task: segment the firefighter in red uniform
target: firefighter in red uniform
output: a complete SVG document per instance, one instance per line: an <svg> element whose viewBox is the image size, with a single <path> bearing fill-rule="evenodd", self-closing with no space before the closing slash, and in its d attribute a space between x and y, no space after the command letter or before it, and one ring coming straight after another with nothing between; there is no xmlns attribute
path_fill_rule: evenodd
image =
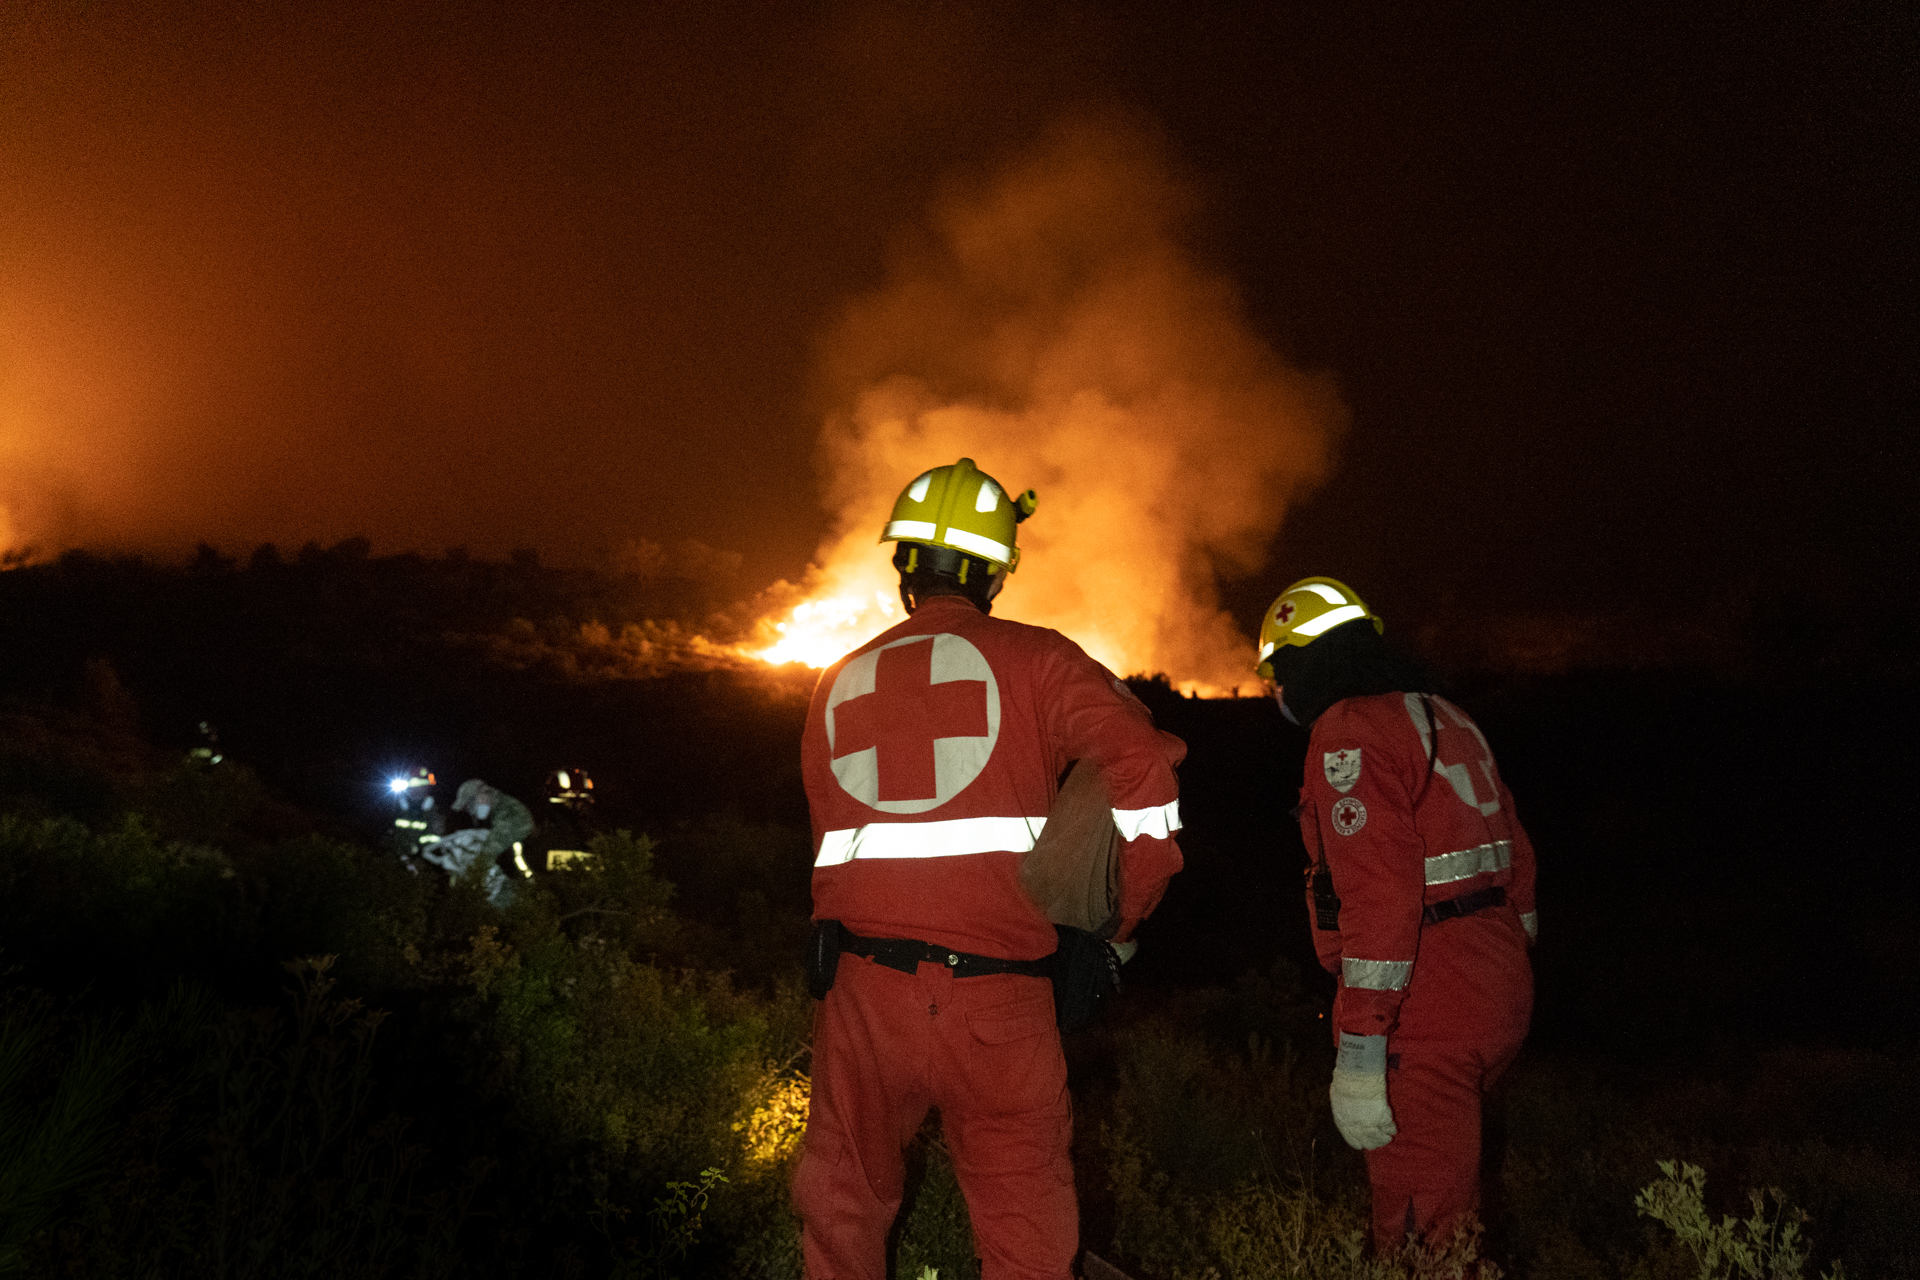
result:
<svg viewBox="0 0 1920 1280"><path fill-rule="evenodd" d="M893 541L908 618L825 671L814 694L803 737L803 773L814 825L816 953L809 964L817 1008L809 1124L794 1187L809 1280L882 1280L887 1238L903 1197L904 1149L934 1106L965 1195L986 1280L1067 1280L1079 1245L1067 1077L1046 960L1056 949L1055 928L1021 891L1018 873L1071 762L1092 760L1105 778L1122 838L1119 941L1154 908L1179 861L1176 765L1185 745L1159 730L1122 682L1058 632L988 617L992 600L1017 561L1015 523L1033 510L1033 492L1014 498L966 459L921 475L902 494L880 540Z"/></svg>
<svg viewBox="0 0 1920 1280"><path fill-rule="evenodd" d="M1318 956L1338 978L1332 1019L1339 1049L1329 1095L1336 1124L1348 1144L1365 1151L1372 1190L1376 1253L1395 1252L1411 1235L1428 1244L1445 1244L1458 1220L1478 1210L1482 1098L1516 1055L1530 1023L1533 981L1527 952L1535 935L1534 852L1480 729L1462 710L1432 692L1419 670L1386 647L1381 623L1350 588L1331 578L1307 578L1282 592L1264 619L1257 672L1269 682L1286 718L1311 730L1299 815L1309 860L1307 904Z"/></svg>

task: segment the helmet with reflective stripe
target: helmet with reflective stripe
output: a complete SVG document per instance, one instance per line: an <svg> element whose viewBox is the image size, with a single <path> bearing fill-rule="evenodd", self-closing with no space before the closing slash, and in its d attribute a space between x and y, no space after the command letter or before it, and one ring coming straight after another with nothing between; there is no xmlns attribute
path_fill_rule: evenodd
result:
<svg viewBox="0 0 1920 1280"><path fill-rule="evenodd" d="M950 549L986 561L996 573L1016 569L1020 554L1015 542L1015 526L1033 512L1037 501L1032 489L1012 498L998 481L978 470L972 459L964 457L954 464L935 468L917 477L899 496L879 541L911 542Z"/></svg>
<svg viewBox="0 0 1920 1280"><path fill-rule="evenodd" d="M1304 647L1333 628L1363 618L1371 620L1377 633L1384 633L1383 621L1369 611L1356 591L1337 580L1326 577L1309 577L1292 584L1272 603L1263 620L1255 672L1264 679L1275 679L1271 661L1276 650L1287 647Z"/></svg>

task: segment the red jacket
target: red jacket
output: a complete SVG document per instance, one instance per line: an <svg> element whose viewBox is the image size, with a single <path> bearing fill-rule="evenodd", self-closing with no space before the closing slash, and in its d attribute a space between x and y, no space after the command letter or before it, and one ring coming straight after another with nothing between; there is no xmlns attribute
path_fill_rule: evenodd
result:
<svg viewBox="0 0 1920 1280"><path fill-rule="evenodd" d="M1017 868L1043 825L1065 770L1077 759L1095 760L1108 783L1122 846L1120 939L1153 909L1182 859L1172 834L1180 828L1174 767L1186 752L1180 739L1155 729L1147 710L1114 675L1056 631L989 617L962 598L941 596L823 673L812 699L802 742L803 777L810 803L816 858L813 882L815 919L838 919L857 935L919 939L994 958L1031 959L1054 951L1053 927L1021 892Z"/></svg>
<svg viewBox="0 0 1920 1280"><path fill-rule="evenodd" d="M1393 693L1342 699L1312 724L1299 816L1308 857L1307 907L1320 961L1341 979L1334 1010L1335 1034L1378 1035L1395 1031L1409 996L1428 988L1436 1029L1453 1022L1524 1017L1532 998L1524 952L1534 928L1534 853L1484 737L1468 715L1439 696ZM1424 908L1495 886L1505 889L1506 903L1458 918L1423 924ZM1323 858L1339 902L1336 929L1322 929L1313 881ZM1429 732L1428 707L1439 736L1436 750ZM1459 1003L1467 994L1478 1013Z"/></svg>

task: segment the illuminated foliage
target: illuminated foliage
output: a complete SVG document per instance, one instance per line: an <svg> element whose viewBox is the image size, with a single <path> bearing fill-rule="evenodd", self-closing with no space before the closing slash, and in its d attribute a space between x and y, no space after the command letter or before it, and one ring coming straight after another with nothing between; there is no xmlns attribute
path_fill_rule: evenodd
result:
<svg viewBox="0 0 1920 1280"><path fill-rule="evenodd" d="M1642 1190L1634 1201L1638 1212L1667 1226L1698 1262L1697 1280L1798 1280L1811 1254L1811 1243L1801 1232L1808 1215L1787 1205L1779 1188L1749 1191L1751 1213L1744 1221L1727 1214L1716 1224L1704 1205L1706 1174L1695 1164L1662 1160L1658 1164L1662 1177ZM1844 1280L1844 1266L1837 1262L1822 1280Z"/></svg>
<svg viewBox="0 0 1920 1280"><path fill-rule="evenodd" d="M750 1113L733 1125L733 1130L742 1135L744 1157L749 1168L757 1171L784 1164L795 1154L806 1127L810 1106L810 1081L804 1074L785 1078L774 1076L766 1082Z"/></svg>

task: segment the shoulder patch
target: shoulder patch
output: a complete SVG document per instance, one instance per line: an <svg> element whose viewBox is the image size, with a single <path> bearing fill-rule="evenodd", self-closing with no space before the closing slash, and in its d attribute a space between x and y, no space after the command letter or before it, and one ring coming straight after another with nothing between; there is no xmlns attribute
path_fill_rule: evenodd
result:
<svg viewBox="0 0 1920 1280"><path fill-rule="evenodd" d="M1337 791L1344 794L1351 790L1360 778L1362 763L1362 749L1358 747L1323 753L1323 770L1328 783Z"/></svg>
<svg viewBox="0 0 1920 1280"><path fill-rule="evenodd" d="M1367 811L1365 805L1356 797L1347 796L1335 802L1331 810L1331 819L1338 834L1342 836L1351 836L1363 828L1367 820Z"/></svg>

